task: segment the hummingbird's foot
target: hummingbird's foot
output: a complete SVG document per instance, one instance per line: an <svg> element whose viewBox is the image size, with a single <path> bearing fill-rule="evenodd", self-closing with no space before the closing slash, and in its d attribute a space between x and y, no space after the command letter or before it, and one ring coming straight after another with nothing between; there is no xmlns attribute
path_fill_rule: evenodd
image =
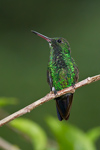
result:
<svg viewBox="0 0 100 150"><path fill-rule="evenodd" d="M72 86L75 93L75 84L72 85Z"/></svg>
<svg viewBox="0 0 100 150"><path fill-rule="evenodd" d="M51 93L57 95L57 91L56 91L55 87L52 87L52 89Z"/></svg>

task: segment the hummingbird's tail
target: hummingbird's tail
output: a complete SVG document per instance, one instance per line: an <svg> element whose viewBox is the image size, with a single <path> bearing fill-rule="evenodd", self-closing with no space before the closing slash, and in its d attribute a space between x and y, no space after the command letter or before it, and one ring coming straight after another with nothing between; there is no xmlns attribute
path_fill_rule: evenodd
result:
<svg viewBox="0 0 100 150"><path fill-rule="evenodd" d="M73 94L71 93L67 93L69 94L66 94L60 97L56 98L55 97L56 102L57 114L60 121L64 120L62 119L68 120L70 114L70 110L72 103L73 98Z"/></svg>

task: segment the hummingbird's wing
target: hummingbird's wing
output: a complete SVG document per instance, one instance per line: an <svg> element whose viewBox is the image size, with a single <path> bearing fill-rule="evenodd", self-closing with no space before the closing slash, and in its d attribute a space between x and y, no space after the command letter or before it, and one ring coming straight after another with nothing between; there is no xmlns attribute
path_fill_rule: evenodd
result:
<svg viewBox="0 0 100 150"><path fill-rule="evenodd" d="M47 70L47 81L50 87L51 92L52 90L53 84L51 76L49 70Z"/></svg>

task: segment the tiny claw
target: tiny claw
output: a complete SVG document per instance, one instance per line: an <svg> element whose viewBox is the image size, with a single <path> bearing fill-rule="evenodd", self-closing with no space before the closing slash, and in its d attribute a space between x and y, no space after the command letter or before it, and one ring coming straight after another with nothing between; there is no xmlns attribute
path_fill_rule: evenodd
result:
<svg viewBox="0 0 100 150"><path fill-rule="evenodd" d="M57 91L55 89L54 94L57 95L58 95Z"/></svg>
<svg viewBox="0 0 100 150"><path fill-rule="evenodd" d="M74 84L72 84L72 86L75 90L76 85Z"/></svg>
<svg viewBox="0 0 100 150"><path fill-rule="evenodd" d="M74 84L72 85L73 89L73 94L75 91L76 85Z"/></svg>

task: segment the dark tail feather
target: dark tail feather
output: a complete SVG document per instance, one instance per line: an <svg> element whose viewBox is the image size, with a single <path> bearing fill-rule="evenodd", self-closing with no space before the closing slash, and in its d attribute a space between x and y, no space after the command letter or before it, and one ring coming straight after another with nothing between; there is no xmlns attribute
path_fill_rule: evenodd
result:
<svg viewBox="0 0 100 150"><path fill-rule="evenodd" d="M55 99L56 101L57 114L60 121L64 120L62 119L68 120L70 114L70 110L72 103L73 98L73 94L71 93L69 94L67 94L62 96Z"/></svg>

